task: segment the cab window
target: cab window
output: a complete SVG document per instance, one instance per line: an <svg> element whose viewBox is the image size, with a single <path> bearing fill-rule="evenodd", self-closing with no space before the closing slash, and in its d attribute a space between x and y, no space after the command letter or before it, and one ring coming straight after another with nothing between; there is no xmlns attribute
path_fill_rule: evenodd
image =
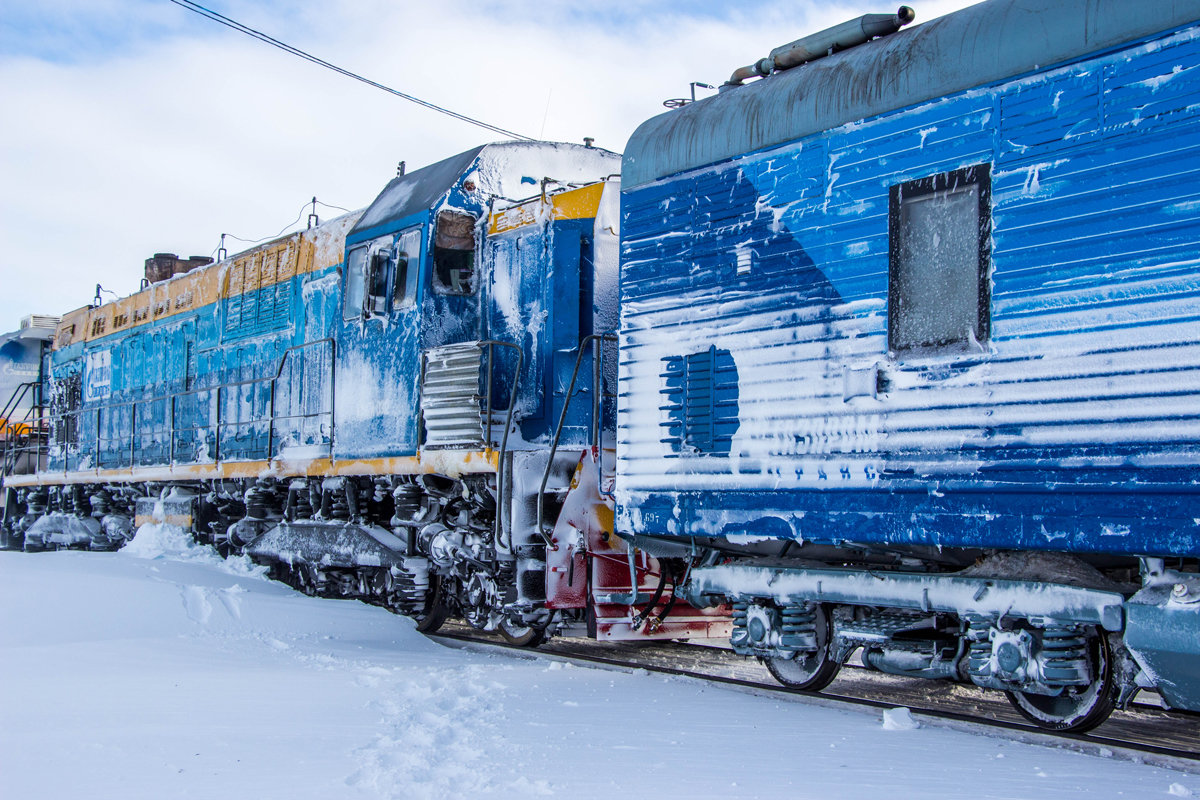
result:
<svg viewBox="0 0 1200 800"><path fill-rule="evenodd" d="M387 307L387 291L393 256L393 247L389 236L386 241L374 243L368 250L366 278L365 282L366 288L364 307L367 316L385 314Z"/></svg>
<svg viewBox="0 0 1200 800"><path fill-rule="evenodd" d="M343 319L348 320L385 313L387 309L388 285L393 258L393 235L387 235L354 247L347 253L345 282L343 296Z"/></svg>
<svg viewBox="0 0 1200 800"><path fill-rule="evenodd" d="M418 276L420 272L422 241L422 229L418 227L402 232L397 241L395 252L395 276L392 294L392 308L394 309L415 303Z"/></svg>
<svg viewBox="0 0 1200 800"><path fill-rule="evenodd" d="M444 209L438 216L434 252L433 287L437 293L447 295L469 295L475 292L475 218L467 213Z"/></svg>
<svg viewBox="0 0 1200 800"><path fill-rule="evenodd" d="M343 295L343 319L348 320L356 319L361 316L365 289L365 270L368 247L364 245L353 248L349 251L346 261L345 285Z"/></svg>

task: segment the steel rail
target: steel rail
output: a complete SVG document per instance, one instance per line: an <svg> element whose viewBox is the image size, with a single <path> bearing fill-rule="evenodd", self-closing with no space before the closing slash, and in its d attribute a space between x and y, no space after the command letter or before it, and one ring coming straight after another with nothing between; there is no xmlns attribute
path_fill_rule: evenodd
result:
<svg viewBox="0 0 1200 800"><path fill-rule="evenodd" d="M638 669L659 674L689 678L774 695L792 695L824 702L832 706L845 705L884 710L902 705L921 716L949 722L977 725L1018 734L1015 739L1029 743L1063 746L1064 742L1073 743L1088 752L1103 755L1104 750L1125 751L1147 763L1195 772L1200 769L1200 741L1196 750L1187 750L1108 736L1094 732L1082 734L1044 730L1030 724L978 716L904 702L871 699L836 693L803 691L778 684L706 673L687 668L666 666L608 655L531 649L510 644L486 634L450 631L427 634L433 639L449 640L490 648L504 649L527 658L542 658L579 662L629 670ZM1197 716L1186 712L1168 712L1183 717ZM1153 761L1144 756L1155 757Z"/></svg>

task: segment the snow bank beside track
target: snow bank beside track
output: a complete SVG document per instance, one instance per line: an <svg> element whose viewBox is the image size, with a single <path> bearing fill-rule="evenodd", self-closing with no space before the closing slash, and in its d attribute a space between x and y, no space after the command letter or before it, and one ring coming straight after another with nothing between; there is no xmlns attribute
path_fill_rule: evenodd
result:
<svg viewBox="0 0 1200 800"><path fill-rule="evenodd" d="M260 577L254 568L229 564L160 530L119 553L0 553L0 797L20 798L290 797L301 798L609 797L627 791L654 798L785 798L972 797L1146 798L1187 791L1200 796L1200 776L934 728L886 730L878 713L841 711L729 691L688 680L576 668L556 662L519 660L445 648L416 633L411 622L362 604L309 598Z"/></svg>

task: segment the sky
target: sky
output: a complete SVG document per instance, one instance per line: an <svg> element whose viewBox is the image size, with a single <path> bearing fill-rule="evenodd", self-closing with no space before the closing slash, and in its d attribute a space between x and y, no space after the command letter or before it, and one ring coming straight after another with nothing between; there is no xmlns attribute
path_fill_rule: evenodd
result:
<svg viewBox="0 0 1200 800"><path fill-rule="evenodd" d="M294 57L165 0L0 0L0 331L13 329L30 313L57 315L92 302L99 282L105 301L137 291L146 258L157 252L213 256L224 232L231 253L304 224L314 196L322 219L368 205L404 160L409 171L503 136L444 116ZM781 44L864 13L890 12L892 7L852 0L765 0L752 4L626 0L591 3L502 0L416 2L390 0L210 0L203 5L313 55L424 100L530 137L576 142L592 136L597 146L620 152L638 123L665 111L662 100L688 96L690 80L716 85ZM965 0L916 2L917 23L971 4Z"/></svg>

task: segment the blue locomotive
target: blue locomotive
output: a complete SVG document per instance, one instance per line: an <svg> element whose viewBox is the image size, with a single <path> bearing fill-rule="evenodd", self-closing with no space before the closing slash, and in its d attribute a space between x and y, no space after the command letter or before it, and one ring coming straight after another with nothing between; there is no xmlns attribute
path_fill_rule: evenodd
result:
<svg viewBox="0 0 1200 800"><path fill-rule="evenodd" d="M4 535L27 548L117 545L150 518L173 520L221 547L249 554L304 591L381 602L432 630L451 614L525 644L573 632L605 639L727 637L737 652L761 659L783 684L819 691L855 653L874 670L999 688L1036 725L1086 731L1149 686L1171 706L1200 711L1200 268L1200 2L993 1L911 28L912 11L868 16L783 46L733 74L719 93L643 123L622 157L586 146L490 144L395 179L367 209L207 266L152 258L141 294L64 316L36 383L40 398L6 459ZM21 475L11 454L33 450Z"/></svg>

